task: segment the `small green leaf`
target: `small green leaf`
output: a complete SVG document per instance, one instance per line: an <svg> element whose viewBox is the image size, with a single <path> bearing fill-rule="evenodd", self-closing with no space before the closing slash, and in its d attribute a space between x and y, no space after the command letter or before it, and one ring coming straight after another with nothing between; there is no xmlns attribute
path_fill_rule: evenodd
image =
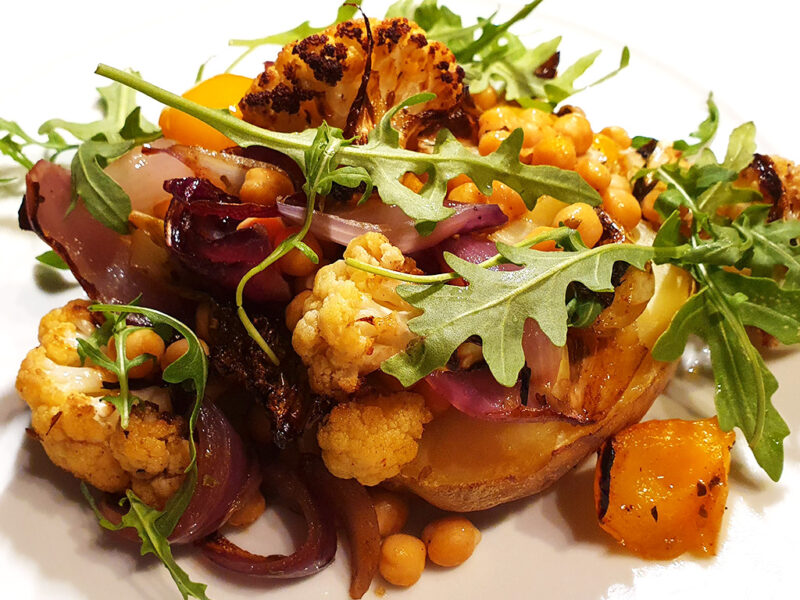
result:
<svg viewBox="0 0 800 600"><path fill-rule="evenodd" d="M35 257L37 261L51 267L62 270L69 270L69 266L56 252L49 250Z"/></svg>
<svg viewBox="0 0 800 600"><path fill-rule="evenodd" d="M73 203L82 200L92 216L106 226L121 234L129 233L128 217L131 211L131 201L127 194L104 170L110 160L119 157L133 147L133 142L112 143L89 141L82 144L74 156L71 167L72 179Z"/></svg>
<svg viewBox="0 0 800 600"><path fill-rule="evenodd" d="M544 252L498 244L498 250L503 258L524 268L517 271L492 271L445 253L445 260L454 271L470 283L465 287L440 284L424 285L402 285L397 288L399 295L424 313L409 322L409 328L421 338L420 344L409 352L396 355L383 363L382 370L396 377L407 387L446 363L459 345L473 334L481 337L484 357L495 379L508 388L514 384L523 365L522 334L526 319L534 319L555 345L564 346L567 334L568 310L566 306L567 288L576 281L593 291L612 291L611 276L614 263L620 260L642 269L654 255L653 248L624 244L616 244L559 252Z"/></svg>
<svg viewBox="0 0 800 600"><path fill-rule="evenodd" d="M698 141L692 145L682 140L674 142L673 147L677 150L682 151L684 157L688 157L696 155L709 144L715 138L719 123L719 110L713 99L713 94L709 94L707 101L707 105L709 113L708 117L699 125L697 130L690 135Z"/></svg>

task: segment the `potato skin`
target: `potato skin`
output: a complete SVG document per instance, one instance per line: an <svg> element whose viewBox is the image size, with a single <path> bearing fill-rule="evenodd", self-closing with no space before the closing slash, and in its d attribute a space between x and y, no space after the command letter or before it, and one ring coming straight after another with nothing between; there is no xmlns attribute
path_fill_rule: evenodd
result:
<svg viewBox="0 0 800 600"><path fill-rule="evenodd" d="M398 476L387 482L389 487L409 490L443 510L462 512L481 510L537 493L548 487L601 445L609 436L640 420L666 385L675 368L674 364L654 361L649 349L693 290L691 277L680 269L656 267L656 292L648 307L634 323L622 329L583 365L592 371L581 376L602 394L604 382L618 390L616 401L599 421L586 425L575 425L563 422L535 423L502 423L477 420L452 409L437 417L425 428L417 457L403 468ZM601 360L605 351L609 361Z"/></svg>

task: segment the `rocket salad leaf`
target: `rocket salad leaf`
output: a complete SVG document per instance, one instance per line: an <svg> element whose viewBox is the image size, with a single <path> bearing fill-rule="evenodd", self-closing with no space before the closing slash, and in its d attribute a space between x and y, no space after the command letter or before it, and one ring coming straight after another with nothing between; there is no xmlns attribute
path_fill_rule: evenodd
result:
<svg viewBox="0 0 800 600"><path fill-rule="evenodd" d="M87 356L102 366L113 369L108 358L98 349L113 338L117 346L117 357L125 357L125 340L129 334L140 328L128 326L126 322L127 316L133 313L145 316L156 326L169 327L184 337L188 343L187 351L163 371L162 377L165 382L174 384L191 383L195 393L195 399L189 418L189 442L190 460L183 483L161 512L148 506L130 489L122 503L128 503L129 509L119 524L112 523L103 517L86 485L82 484L80 488L95 512L101 525L106 529L115 530L131 527L137 531L142 542L141 555L155 554L168 569L184 599L191 597L201 600L208 600L205 592L206 586L191 581L186 573L176 563L171 551L168 539L187 507L193 495L198 479L196 462L197 452L194 436L195 427L204 396L208 373L208 361L199 340L194 332L184 324L170 316L155 310L131 304L125 305L97 304L89 306L89 310L101 312L106 316L106 321L89 340L79 340L82 357ZM127 382L127 369L135 365L136 359L129 361L120 363L126 368L115 370L119 377L122 396L123 379ZM150 355L141 355L143 363Z"/></svg>

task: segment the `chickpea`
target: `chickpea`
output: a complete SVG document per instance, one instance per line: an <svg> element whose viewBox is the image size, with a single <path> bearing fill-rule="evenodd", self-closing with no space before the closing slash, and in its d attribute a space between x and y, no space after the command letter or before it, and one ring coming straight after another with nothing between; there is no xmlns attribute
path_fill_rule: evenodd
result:
<svg viewBox="0 0 800 600"><path fill-rule="evenodd" d="M394 534L399 533L405 525L409 512L408 506L404 499L398 495L381 489L375 489L370 493L377 518L380 536L385 537Z"/></svg>
<svg viewBox="0 0 800 600"><path fill-rule="evenodd" d="M575 146L576 153L580 155L584 154L591 146L593 138L592 130L588 120L583 116L576 113L572 113L559 117L555 122L554 127L557 132L567 136L572 139Z"/></svg>
<svg viewBox="0 0 800 600"><path fill-rule="evenodd" d="M479 152L483 157L494 152L499 148L501 144L510 134L510 132L502 129L500 130L490 131L480 136L478 147Z"/></svg>
<svg viewBox="0 0 800 600"><path fill-rule="evenodd" d="M427 548L428 555L431 561L439 566L448 567L458 566L468 559L473 553L481 538L481 533L469 520L461 516L450 516L432 522L425 527L422 534L422 538Z"/></svg>
<svg viewBox="0 0 800 600"><path fill-rule="evenodd" d="M599 240L602 235L603 229L598 216L590 205L580 202L569 205L558 212L552 224L555 228L561 223L569 227L578 231L581 236L583 242L589 247L593 247Z"/></svg>
<svg viewBox="0 0 800 600"><path fill-rule="evenodd" d="M207 302L203 302L198 305L195 316L195 331L199 338L210 339L211 336L210 331L212 327L216 327L218 324L217 320L213 317L211 305Z"/></svg>
<svg viewBox="0 0 800 600"><path fill-rule="evenodd" d="M484 90L476 94L472 94L472 98L478 108L482 111L486 111L496 106L499 98L495 89L489 84Z"/></svg>
<svg viewBox="0 0 800 600"><path fill-rule="evenodd" d="M531 157L532 164L547 165L551 165L563 169L574 169L575 167L577 158L575 146L571 138L559 134L546 137L539 142L533 149Z"/></svg>
<svg viewBox="0 0 800 600"><path fill-rule="evenodd" d="M313 293L309 290L304 290L294 297L287 306L285 312L285 322L289 330L293 331L304 313L303 314L304 303Z"/></svg>
<svg viewBox="0 0 800 600"><path fill-rule="evenodd" d="M448 194L457 187L466 183L471 183L472 181L466 174L461 174L451 179L447 183L447 190Z"/></svg>
<svg viewBox="0 0 800 600"><path fill-rule="evenodd" d="M619 148L626 149L630 147L632 143L632 140L624 129L616 126L614 126L605 128L600 132L615 141Z"/></svg>
<svg viewBox="0 0 800 600"><path fill-rule="evenodd" d="M483 136L486 132L504 129L511 130L515 129L519 124L518 112L516 108L509 106L497 106L482 113L479 119L479 135Z"/></svg>
<svg viewBox="0 0 800 600"><path fill-rule="evenodd" d="M486 196L480 192L477 186L474 183L470 182L461 185L452 190L448 196L448 199L454 202L469 204L479 204L486 203Z"/></svg>
<svg viewBox="0 0 800 600"><path fill-rule="evenodd" d="M405 534L393 534L384 539L381 548L379 563L379 570L385 581L398 586L407 587L412 585L418 581L425 567L426 553L425 544L418 538Z"/></svg>
<svg viewBox="0 0 800 600"><path fill-rule="evenodd" d="M294 248L281 258L276 263L283 273L296 277L302 277L313 273L318 267L298 249ZM302 241L312 249L321 261L323 256L321 246L312 233L307 233Z"/></svg>
<svg viewBox="0 0 800 600"><path fill-rule="evenodd" d="M618 188L609 187L603 195L603 208L609 215L613 219L619 223L628 231L632 230L637 226L641 219L642 211L638 201L631 193Z"/></svg>
<svg viewBox="0 0 800 600"><path fill-rule="evenodd" d="M134 331L128 335L125 341L125 353L127 358L131 360L143 354L151 354L154 358L143 363L129 370L128 374L130 378L143 378L149 376L153 371L155 366L161 361L165 351L165 344L161 337L152 329L147 328ZM113 339L109 343L107 349L107 353L111 360L116 360L117 356L116 349Z"/></svg>
<svg viewBox="0 0 800 600"><path fill-rule="evenodd" d="M274 205L278 197L289 196L295 192L294 186L289 177L277 169L265 168L251 168L247 172L239 194L241 202L259 204L267 206Z"/></svg>
<svg viewBox="0 0 800 600"><path fill-rule="evenodd" d="M188 342L184 337L168 345L160 360L162 370L164 370L170 365L184 355L188 350L189 346ZM208 345L201 339L200 343L203 350L207 356L210 352Z"/></svg>
<svg viewBox="0 0 800 600"><path fill-rule="evenodd" d="M591 186L596 190L601 192L607 188L611 181L611 175L609 169L603 164L595 160L590 159L585 156L577 160L576 170L581 177Z"/></svg>
<svg viewBox="0 0 800 600"><path fill-rule="evenodd" d="M521 196L513 189L499 181L494 181L492 185L493 191L488 201L499 206L505 215L512 221L522 216L527 212L527 208Z"/></svg>

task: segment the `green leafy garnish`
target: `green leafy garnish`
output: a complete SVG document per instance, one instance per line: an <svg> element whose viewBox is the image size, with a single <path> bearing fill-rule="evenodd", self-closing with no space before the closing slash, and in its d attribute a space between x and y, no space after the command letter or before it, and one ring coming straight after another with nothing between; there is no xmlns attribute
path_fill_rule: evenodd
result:
<svg viewBox="0 0 800 600"><path fill-rule="evenodd" d="M119 524L115 524L105 518L98 508L95 500L85 483L81 483L81 490L94 512L101 526L109 530L116 531L126 528L134 528L142 541L141 555L153 554L157 556L168 570L179 590L184 600L191 597L200 600L208 600L206 593L207 585L191 581L188 575L177 563L172 555L171 548L167 539L171 531L164 524L163 517L165 512L159 511L150 507L143 502L132 491L128 490L121 504L128 503L129 511L123 515ZM170 510L168 505L165 510Z"/></svg>
<svg viewBox="0 0 800 600"><path fill-rule="evenodd" d="M720 113L717 106L713 99L713 94L710 93L707 99L707 105L709 112L708 118L699 125L697 130L690 135L698 141L693 144L680 140L674 142L673 147L677 150L682 151L684 157L690 157L697 154L707 147L714 138L718 129Z"/></svg>
<svg viewBox="0 0 800 600"><path fill-rule="evenodd" d="M189 504L197 483L197 452L194 436L195 427L204 396L208 373L207 359L199 340L193 331L184 324L170 316L155 310L131 304L125 305L98 304L89 306L90 310L103 313L106 317L105 323L87 340L79 340L80 352L94 361L107 359L99 349L113 338L117 346L117 357L125 356L124 340L130 333L140 328L126 325L127 316L134 313L146 316L155 327L168 327L184 337L188 343L188 350L162 372L162 379L168 383L177 384L190 383L195 392L195 400L189 418L189 438L190 460L183 483L161 512L148 506L129 489L121 504L128 503L129 509L119 524L112 523L102 516L91 494L85 484L81 485L82 492L92 507L101 525L106 529L115 530L131 527L137 531L142 542L141 555L154 554L159 558L169 571L184 599L191 597L206 600L205 585L193 582L175 561L170 548L168 539ZM122 390L122 377L119 386ZM103 367L110 368L106 362ZM141 355L147 360L148 355ZM127 365L132 366L135 360Z"/></svg>
<svg viewBox="0 0 800 600"><path fill-rule="evenodd" d="M468 150L446 130L442 131L431 154L410 151L399 146L399 133L392 127L391 118L400 108L429 100L431 95L420 94L405 101L387 113L375 129L370 132L368 142L363 145L340 145L331 164L363 170L369 182L381 190L381 198L386 203L399 206L423 231L432 229L435 223L453 214L454 210L443 205L447 181L460 174L467 174L485 194L491 194L493 180L501 181L519 192L531 209L540 195L547 194L567 203L580 202L596 205L600 203L600 195L576 173L549 166L530 166L519 161L519 152L524 138L521 130L514 131L494 154L483 157ZM226 110L207 108L155 86L130 73L104 65L99 65L96 72L137 90L165 104L198 118L227 136L241 146L263 145L288 155L306 172L306 152L313 147L319 129L310 129L300 133L282 133L266 130L236 118ZM418 194L401 184L399 179L408 171L428 174L428 183Z"/></svg>
<svg viewBox="0 0 800 600"><path fill-rule="evenodd" d="M397 288L398 294L415 307L424 310L423 314L409 321L409 329L420 336L420 341L406 351L383 362L382 369L396 378L407 387L446 363L459 345L474 334L481 337L484 357L495 379L504 386L513 386L524 363L522 344L523 327L527 319L534 319L555 345L563 346L566 342L568 324L567 289L575 281L596 292L612 291L611 277L614 264L619 260L642 269L655 255L654 248L625 244L610 244L589 249L584 246L577 235L571 231L563 234L562 244L568 240L568 249L563 252L546 252L497 244L498 252L507 261L523 267L516 271L492 271L445 252L445 260L454 272L469 282L467 287L451 286L440 283L424 285L402 285Z"/></svg>
<svg viewBox="0 0 800 600"><path fill-rule="evenodd" d="M734 187L739 171L751 163L755 146L755 127L749 122L736 129L730 137L725 159L720 163L707 147L716 131L718 112L709 95L709 116L693 135L699 142L691 146L681 144L686 153L697 155L697 159L689 168L675 164L665 165L655 170L653 175L669 186L656 201L656 208L667 217L654 243L660 247L675 247L689 243L692 249L671 261L691 272L698 285L697 292L676 315L668 330L660 337L653 350L655 359L669 361L680 357L691 333L703 338L709 346L716 388L715 401L720 426L727 431L737 427L744 433L757 461L772 479L779 480L783 465L783 440L789 433L788 427L772 405L771 398L779 385L750 340L745 327L755 326L787 344L800 342L800 266L797 247L791 244L800 236L800 221L768 221L769 205L753 204L733 220L716 209L735 202L760 200L760 194ZM686 233L681 223L680 209L692 216ZM757 277L741 273L745 268ZM724 268L741 270L732 273Z"/></svg>
<svg viewBox="0 0 800 600"><path fill-rule="evenodd" d="M242 47L247 48L227 68L224 72L229 73L244 59L257 48L266 45L284 45L323 31L333 25L352 19L360 5L362 0L353 0L341 5L338 10L335 19L331 24L320 27L314 27L310 25L310 21L306 21L294 28L283 32L252 40L234 39L229 40L229 46Z"/></svg>
<svg viewBox="0 0 800 600"><path fill-rule="evenodd" d="M69 270L69 266L58 254L51 250L49 250L35 257L37 261L45 265L62 270Z"/></svg>
<svg viewBox="0 0 800 600"><path fill-rule="evenodd" d="M80 123L57 119L48 120L39 127L38 134L46 136L45 140L37 140L24 132L17 123L0 119L0 133L7 132L0 140L0 153L5 154L27 169L31 169L35 164L24 152L25 147L34 145L54 152L48 159L53 160L64 151L78 148L71 162L72 205L81 199L92 216L106 226L122 234L128 233L128 219L131 209L130 198L114 180L104 172L104 168L113 160L137 145L151 141L161 136L160 130L144 118L135 102L135 90L117 83L98 89L103 118L89 123ZM65 133L83 143L70 143L65 140Z"/></svg>
<svg viewBox="0 0 800 600"><path fill-rule="evenodd" d="M390 6L386 17L405 17L413 20L426 30L427 37L444 43L453 53L465 72L472 93L479 93L491 85L505 92L505 99L518 101L523 105L549 110L569 96L606 80L628 65L630 56L627 46L623 50L617 70L584 87L576 87L576 80L591 67L601 52L597 51L580 58L560 74L552 78L536 76L537 70L557 52L561 41L560 36L529 49L516 35L509 32L510 27L526 18L543 0L535 0L527 4L508 20L499 24L493 22L494 16L479 19L475 25L464 27L461 17L435 0L420 1L402 0Z"/></svg>

